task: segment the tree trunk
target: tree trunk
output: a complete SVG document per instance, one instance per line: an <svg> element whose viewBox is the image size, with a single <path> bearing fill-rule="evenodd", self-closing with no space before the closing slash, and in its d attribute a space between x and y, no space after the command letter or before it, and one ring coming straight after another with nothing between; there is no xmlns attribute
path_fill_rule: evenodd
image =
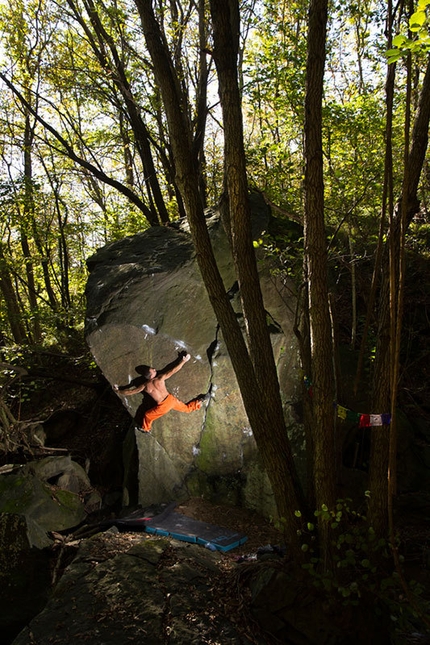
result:
<svg viewBox="0 0 430 645"><path fill-rule="evenodd" d="M403 185L403 195L399 201L394 214L390 236L394 236L394 246L398 249L401 230L401 205L404 197L406 201L406 227L410 224L414 216L419 210L418 187L428 144L428 134L430 119L430 57L429 57L413 128L410 151L407 163L408 180ZM378 332L373 385L373 409L382 412L389 411L392 407L390 381L391 368L390 361L390 347L393 342L390 321L390 292L388 279L389 273L389 254L385 253L381 272L382 280L378 311ZM375 429L372 435L369 487L371 494L369 502L369 514L376 533L381 537L386 537L388 524L388 468L389 434L388 427Z"/></svg>
<svg viewBox="0 0 430 645"><path fill-rule="evenodd" d="M60 270L60 276L58 277L53 265L52 268L54 275L54 283L59 287L61 307L66 311L70 310L71 300L69 285L69 258L66 231L68 220L68 207L61 197L58 177L52 176L43 156L40 159L53 194L55 206L56 217L58 230L57 245L58 259ZM50 150L52 168L56 167L52 154L52 150ZM62 216L62 209L64 209L64 220Z"/></svg>
<svg viewBox="0 0 430 645"><path fill-rule="evenodd" d="M28 290L28 298L31 312L33 336L33 342L38 343L41 338L40 318L38 310L37 295L34 274L34 267L32 255L30 251L26 227L33 221L34 215L34 204L32 180L32 152L33 130L30 124L30 117L27 112L25 119L24 150L24 176L25 188L24 211L23 223L21 225L21 245L25 260L25 266Z"/></svg>
<svg viewBox="0 0 430 645"><path fill-rule="evenodd" d="M312 382L313 424L313 462L316 503L318 511L325 505L330 509L334 509L336 484L334 431L335 421L333 404L334 400L333 352L328 295L327 270L327 244L324 219L324 196L322 142L322 105L327 13L327 0L312 0L309 11L308 46L305 109L305 210L304 233L304 264L305 280L308 286L308 300L312 375L308 375ZM331 550L330 527L328 521L318 521L321 550L326 568L331 568Z"/></svg>
<svg viewBox="0 0 430 645"><path fill-rule="evenodd" d="M161 222L167 223L169 218L162 194L153 162L147 129L140 115L137 103L134 97L122 62L113 39L105 29L96 7L92 0L87 0L85 7L98 40L95 40L89 28L73 0L67 0L69 6L73 12L76 19L84 30L95 55L108 76L112 78L113 83L119 91L124 101L129 121L134 134L135 142L143 167L146 187L150 200L154 200ZM159 225L159 220L150 208L148 221L152 225ZM108 57L107 51L111 53L111 61Z"/></svg>
<svg viewBox="0 0 430 645"><path fill-rule="evenodd" d="M8 269L6 260L4 256L3 245L0 243L0 287L6 308L8 321L14 341L19 345L25 343L27 340L25 327L22 322L22 318L19 304Z"/></svg>
<svg viewBox="0 0 430 645"><path fill-rule="evenodd" d="M206 0L198 0L199 26L199 45L200 49L199 66L199 71L196 102L197 107L196 114L196 122L194 142L194 152L195 156L198 160L200 171L199 176L200 186L200 190L203 206L207 207L206 167L204 146L205 140L206 124L208 111L207 102L207 88L209 72L207 61L207 32L205 16Z"/></svg>
<svg viewBox="0 0 430 645"><path fill-rule="evenodd" d="M267 469L283 477L286 469L290 474L284 486L289 488L287 492L288 505L295 499L301 500L302 493L287 436L277 373L262 294L253 244L244 147L241 102L237 73L239 25L239 8L236 0L211 0L210 4L213 26L214 58L218 74L220 96L223 114L226 182L233 254L239 285L250 356L259 388L260 404L268 412L270 432L259 424L254 428L257 444L265 446L263 451L267 451ZM274 444L277 455L265 448L267 443ZM279 486L279 481L274 485Z"/></svg>
<svg viewBox="0 0 430 645"><path fill-rule="evenodd" d="M273 425L270 416L270 408L263 404L264 399L237 319L225 290L214 256L206 224L199 188L199 176L195 156L192 149L192 137L184 109L183 98L178 80L150 3L145 0L135 0L141 19L145 39L154 67L154 72L160 88L166 113L178 183L186 209L200 270L214 311L222 331L224 340L236 374L247 414L272 485L279 513L286 521L286 533L296 557L300 556L297 534L298 523L293 511L301 508L302 503L292 484L292 476L288 469L288 456L284 448L288 441L286 433L282 439L278 438L278 428L273 436Z"/></svg>

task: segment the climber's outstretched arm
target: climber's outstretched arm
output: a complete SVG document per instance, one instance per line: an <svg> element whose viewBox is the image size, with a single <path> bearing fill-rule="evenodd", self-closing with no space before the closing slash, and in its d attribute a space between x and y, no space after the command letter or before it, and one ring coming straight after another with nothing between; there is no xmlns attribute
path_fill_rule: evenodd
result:
<svg viewBox="0 0 430 645"><path fill-rule="evenodd" d="M174 374L180 370L184 365L184 364L190 360L190 354L183 352L181 352L176 360L166 366L161 370L157 373L156 380L165 380L169 378Z"/></svg>
<svg viewBox="0 0 430 645"><path fill-rule="evenodd" d="M145 389L146 385L146 382L143 383L137 386L125 387L121 387L115 384L113 387L114 391L122 395L123 395L127 396L136 394L141 392Z"/></svg>

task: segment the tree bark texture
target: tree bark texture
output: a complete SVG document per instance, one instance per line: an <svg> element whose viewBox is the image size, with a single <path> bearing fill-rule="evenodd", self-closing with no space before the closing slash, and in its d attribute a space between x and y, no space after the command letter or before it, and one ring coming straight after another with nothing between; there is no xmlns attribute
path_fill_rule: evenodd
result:
<svg viewBox="0 0 430 645"><path fill-rule="evenodd" d="M390 359L390 347L394 340L391 336L389 272L389 254L385 251L382 263L380 292L378 308L378 328L373 385L372 407L375 411L388 412L392 407L390 381L391 368ZM406 194L406 226L409 226L415 214L419 211L420 205L418 194L419 183L428 145L428 135L430 120L430 56L429 56L420 96L419 102L413 125L407 172L409 181L402 187ZM370 496L369 503L369 517L378 536L385 537L387 533L388 521L388 472L389 428L383 427L373 431L372 436L369 483ZM390 236L394 236L394 247L399 249L402 196L397 204Z"/></svg>
<svg viewBox="0 0 430 645"><path fill-rule="evenodd" d="M203 206L199 190L199 175L183 99L174 68L150 2L146 0L135 0L140 16L147 46L154 66L154 72L162 94L170 135L177 179L186 209L192 237L200 270L233 365L249 420L271 482L280 516L293 519L287 523L287 535L293 547L297 545L297 528L294 517L294 510L300 508L300 502L293 492L292 479L284 447L287 440L286 432L282 444L278 445L278 436L273 434L274 430L270 414L271 407L265 405L243 335L225 290L214 256L205 220Z"/></svg>
<svg viewBox="0 0 430 645"><path fill-rule="evenodd" d="M38 343L41 338L40 316L38 311L37 294L35 283L33 257L29 245L28 231L31 227L31 223L34 217L34 206L32 176L32 150L34 130L30 122L30 116L27 112L25 119L24 144L24 176L25 196L23 210L23 215L21 226L21 246L25 259L25 266L28 291L27 295L32 316L32 326L33 342Z"/></svg>
<svg viewBox="0 0 430 645"><path fill-rule="evenodd" d="M334 417L334 407L333 350L328 295L327 266L327 244L324 217L324 197L322 139L322 105L327 15L327 0L312 0L310 4L308 28L308 47L305 106L305 222L304 231L305 247L304 268L308 291L311 363L312 374L308 375L312 380L313 426L313 462L316 502L318 511L325 504L330 509L334 508L336 474L335 470ZM319 522L319 529L322 551L329 567L330 539L328 522Z"/></svg>
<svg viewBox="0 0 430 645"><path fill-rule="evenodd" d="M276 368L261 289L252 237L250 204L249 204L241 104L238 75L239 7L236 0L210 0L213 29L214 58L218 74L219 88L223 116L224 134L225 169L232 249L240 290L240 294L250 355L259 389L260 405L268 411L270 430L256 426L255 434L258 445L263 445L268 460L266 465L279 487L279 479L286 477L290 489L287 494L290 501L301 499L302 494L287 436Z"/></svg>
<svg viewBox="0 0 430 645"><path fill-rule="evenodd" d="M27 341L26 332L22 319L19 303L7 265L3 250L3 246L1 243L0 248L0 289L3 296L9 322L14 342L21 345Z"/></svg>

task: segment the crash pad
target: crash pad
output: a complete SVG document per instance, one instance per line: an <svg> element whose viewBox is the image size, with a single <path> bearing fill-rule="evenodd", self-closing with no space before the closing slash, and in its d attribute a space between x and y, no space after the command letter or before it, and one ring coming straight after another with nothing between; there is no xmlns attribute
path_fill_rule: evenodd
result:
<svg viewBox="0 0 430 645"><path fill-rule="evenodd" d="M150 517L144 512L136 512L131 516L115 520L110 523L120 528L131 530L141 530L155 535L168 536L183 541L203 545L211 549L226 552L247 542L247 536L235 531L190 518L175 510L175 503L169 505L160 514Z"/></svg>

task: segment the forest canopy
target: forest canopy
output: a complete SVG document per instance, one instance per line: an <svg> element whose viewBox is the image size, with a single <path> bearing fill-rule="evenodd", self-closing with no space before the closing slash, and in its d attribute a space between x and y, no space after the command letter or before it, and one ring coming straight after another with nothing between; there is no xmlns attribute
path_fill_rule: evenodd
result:
<svg viewBox="0 0 430 645"><path fill-rule="evenodd" d="M3 296L13 313L2 307L3 327L9 340L38 339L47 332L52 314L65 322L82 308L82 290L85 279L85 259L97 246L153 225L164 224L185 214L177 184L165 114L145 42L136 2L97 3L68 0L49 2L3 2L1 6L1 133L1 172ZM386 111L387 38L388 8L384 2L334 4L329 11L323 101L323 139L326 224L351 233L351 239L374 239L378 234L383 184ZM238 64L249 185L263 193L278 213L303 222L304 104L308 3L266 2L254 0L241 3ZM223 191L223 129L212 50L211 26L205 2L158 2L153 4L178 73L201 179L201 195L205 205L216 205ZM393 102L393 191L396 196L401 191L406 91L406 64L402 57L397 64ZM425 45L412 58L411 106L416 105L426 63ZM395 13L390 18L391 37L407 32L407 15ZM423 172L422 203L426 203L428 172ZM39 318L45 319L41 332Z"/></svg>
<svg viewBox="0 0 430 645"><path fill-rule="evenodd" d="M397 394L406 250L413 247L427 260L429 171L427 145L430 114L430 78L427 0L421 0L413 11L379 1L356 2L237 0L119 0L5 1L0 5L1 41L0 98L1 102L0 177L1 220L0 273L2 341L5 348L60 341L62 334L82 328L87 257L99 246L153 226L165 226L187 216L204 282L230 354L247 413L273 487L280 516L291 518L288 537L299 553L298 531L304 516L317 507L323 566L332 566L332 547L328 530L337 496L333 408L337 386L333 360L334 306L330 286L347 282L349 316L342 319L342 339L359 351L357 384L363 362L372 364L372 410L393 415L389 430L372 438L369 515L377 535L385 535L395 482L386 476L394 467ZM301 308L297 327L303 370L304 424L309 455L309 483L306 497L298 483L287 435L250 235L248 190L259 191L281 223L299 223L304 235L292 240L284 228L258 242L280 262L281 271L295 279ZM246 344L217 273L204 220L204 208L224 204L247 327ZM264 415L255 406L256 392L263 403ZM313 383L313 398L310 402L305 383ZM357 277L356 266L367 269Z"/></svg>

